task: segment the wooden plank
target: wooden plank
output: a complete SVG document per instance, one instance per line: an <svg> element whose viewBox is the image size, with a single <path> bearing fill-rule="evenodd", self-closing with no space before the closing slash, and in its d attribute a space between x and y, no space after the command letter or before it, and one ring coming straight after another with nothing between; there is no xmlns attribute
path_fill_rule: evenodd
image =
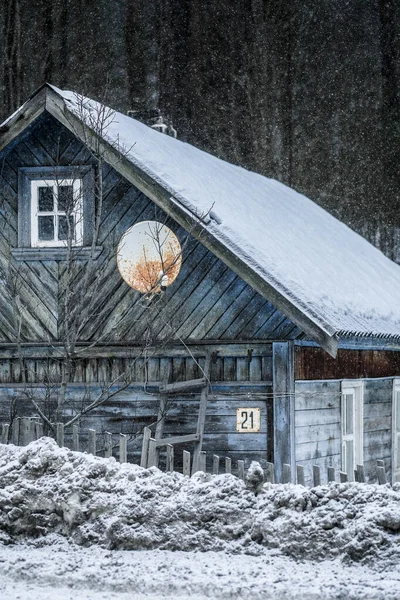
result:
<svg viewBox="0 0 400 600"><path fill-rule="evenodd" d="M339 474L340 483L344 483L348 481L348 476L346 472L340 471Z"/></svg>
<svg viewBox="0 0 400 600"><path fill-rule="evenodd" d="M190 477L190 464L191 460L190 456L190 452L184 450L183 453L183 475Z"/></svg>
<svg viewBox="0 0 400 600"><path fill-rule="evenodd" d="M362 465L357 465L357 481L360 483L365 483L365 475L364 466Z"/></svg>
<svg viewBox="0 0 400 600"><path fill-rule="evenodd" d="M266 462L265 473L265 481L270 483L274 483L275 481L275 475L274 464L270 462Z"/></svg>
<svg viewBox="0 0 400 600"><path fill-rule="evenodd" d="M198 464L198 470L203 472L206 473L206 452L202 451L201 451L199 455Z"/></svg>
<svg viewBox="0 0 400 600"><path fill-rule="evenodd" d="M328 467L328 482L335 482L335 469L332 467Z"/></svg>
<svg viewBox="0 0 400 600"><path fill-rule="evenodd" d="M219 456L214 454L213 457L213 463L212 472L214 475L218 475L219 473L219 468L220 458Z"/></svg>
<svg viewBox="0 0 400 600"><path fill-rule="evenodd" d="M148 427L144 427L143 431L143 435L142 450L141 455L140 466L146 469L148 465L147 460L148 462L148 456L149 440L151 436L151 431Z"/></svg>
<svg viewBox="0 0 400 600"><path fill-rule="evenodd" d="M10 429L10 425L8 424L3 423L2 426L2 444L8 444Z"/></svg>
<svg viewBox="0 0 400 600"><path fill-rule="evenodd" d="M153 467L157 466L156 441L155 439L150 437L149 439L148 446L148 453L147 468Z"/></svg>
<svg viewBox="0 0 400 600"><path fill-rule="evenodd" d="M225 473L227 474L231 474L231 469L232 459L230 457L226 457L225 460Z"/></svg>
<svg viewBox="0 0 400 600"><path fill-rule="evenodd" d="M56 428L56 437L57 443L60 447L64 447L64 423L58 422Z"/></svg>
<svg viewBox="0 0 400 600"><path fill-rule="evenodd" d="M173 444L171 445L177 444L193 442L198 442L201 437L197 434L188 434L186 435L176 436L158 440L157 439L156 444L157 448Z"/></svg>
<svg viewBox="0 0 400 600"><path fill-rule="evenodd" d="M245 479L245 475L244 464L245 464L243 460L238 460L237 463L237 475L239 479L243 480Z"/></svg>
<svg viewBox="0 0 400 600"><path fill-rule="evenodd" d="M196 443L193 454L193 473L198 467L198 461L202 447L203 440L207 406L208 402L208 393L209 387L208 385L202 389L200 400L199 411L197 423L197 428L196 432L199 437L198 441ZM209 381L211 359L211 355L207 355L205 361L204 370L203 368L204 377Z"/></svg>
<svg viewBox="0 0 400 600"><path fill-rule="evenodd" d="M105 440L104 455L105 458L109 458L112 457L113 442L112 441L112 433L108 432L105 432L104 436Z"/></svg>
<svg viewBox="0 0 400 600"><path fill-rule="evenodd" d="M297 484L300 485L305 486L304 471L304 467L301 465L297 465L296 468Z"/></svg>
<svg viewBox="0 0 400 600"><path fill-rule="evenodd" d="M173 472L174 470L174 446L170 444L168 444L166 450L166 471L169 472Z"/></svg>
<svg viewBox="0 0 400 600"><path fill-rule="evenodd" d="M169 393L167 394L189 391L189 390L203 388L207 383L206 377L200 377L202 378L186 381L175 382L168 384L164 384L160 386L160 393Z"/></svg>
<svg viewBox="0 0 400 600"><path fill-rule="evenodd" d="M275 470L277 481L282 481L283 469L283 463L291 464L292 470L292 479L294 479L295 459L295 428L294 424L295 420L294 409L295 405L294 394L294 352L292 342L273 342L273 411L274 433L274 458Z"/></svg>
<svg viewBox="0 0 400 600"><path fill-rule="evenodd" d="M317 465L313 465L313 483L314 487L322 485L321 484L321 478L320 467Z"/></svg>
<svg viewBox="0 0 400 600"><path fill-rule="evenodd" d="M382 485L386 484L386 478L385 467L383 466L377 466L377 471L378 481L379 485Z"/></svg>
<svg viewBox="0 0 400 600"><path fill-rule="evenodd" d="M79 426L77 425L73 425L72 428L72 433L73 443L72 447L73 451L78 451L80 450L79 437Z"/></svg>
<svg viewBox="0 0 400 600"><path fill-rule="evenodd" d="M282 483L285 484L291 483L292 478L291 477L291 465L289 464L284 463L283 465L282 474Z"/></svg>
<svg viewBox="0 0 400 600"><path fill-rule="evenodd" d="M30 418L28 417L22 417L20 420L20 444L21 446L25 446L31 442L32 440L31 435L31 431Z"/></svg>
<svg viewBox="0 0 400 600"><path fill-rule="evenodd" d="M127 462L127 435L120 433L119 438L119 461L121 464Z"/></svg>
<svg viewBox="0 0 400 600"><path fill-rule="evenodd" d="M88 429L88 452L94 455L96 455L96 430L92 429Z"/></svg>

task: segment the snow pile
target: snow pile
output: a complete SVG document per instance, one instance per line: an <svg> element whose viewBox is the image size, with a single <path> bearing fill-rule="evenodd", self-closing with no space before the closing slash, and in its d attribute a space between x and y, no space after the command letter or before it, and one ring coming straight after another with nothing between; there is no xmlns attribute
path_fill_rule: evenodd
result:
<svg viewBox="0 0 400 600"><path fill-rule="evenodd" d="M190 479L178 473L166 474L155 468L145 469L129 464L120 465L113 459L104 459L60 448L50 438L43 438L26 447L0 446L0 540L9 543L35 537L45 544L52 534L60 534L83 546L98 545L113 549L222 551L258 555L272 549L295 558L316 559L343 557L353 561L386 557L386 564L397 563L400 558L400 485L394 488L362 484L333 484L310 489L292 485L265 485L257 495L240 480L230 475L213 476L199 473Z"/></svg>

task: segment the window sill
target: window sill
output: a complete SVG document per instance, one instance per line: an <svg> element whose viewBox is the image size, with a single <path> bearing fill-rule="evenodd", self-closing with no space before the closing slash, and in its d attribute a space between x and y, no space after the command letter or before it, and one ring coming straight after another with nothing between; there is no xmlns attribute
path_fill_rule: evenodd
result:
<svg viewBox="0 0 400 600"><path fill-rule="evenodd" d="M32 248L25 247L27 248L15 248L10 251L14 259L18 261L62 261L67 260L68 249L63 247L54 247ZM73 260L90 260L92 248L90 247L74 247L71 254ZM100 247L96 246L94 250L93 258L97 259L100 255L104 247Z"/></svg>

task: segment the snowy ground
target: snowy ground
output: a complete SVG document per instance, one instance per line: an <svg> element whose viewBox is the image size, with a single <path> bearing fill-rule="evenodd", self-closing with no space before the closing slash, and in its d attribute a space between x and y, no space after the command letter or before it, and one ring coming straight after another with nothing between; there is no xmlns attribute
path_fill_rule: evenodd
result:
<svg viewBox="0 0 400 600"><path fill-rule="evenodd" d="M156 469L147 470L58 448L52 440L44 438L26 447L0 446L0 598L54 600L162 598L225 599L353 598L400 599L400 487L347 484L336 484L310 489L292 485L266 485L258 496L235 477L227 475L215 477L198 474L190 479L178 474L164 474Z"/></svg>

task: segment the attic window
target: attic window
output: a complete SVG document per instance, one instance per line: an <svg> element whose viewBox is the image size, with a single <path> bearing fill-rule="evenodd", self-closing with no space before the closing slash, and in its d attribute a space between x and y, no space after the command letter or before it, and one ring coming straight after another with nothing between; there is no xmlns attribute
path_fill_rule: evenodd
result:
<svg viewBox="0 0 400 600"><path fill-rule="evenodd" d="M66 260L70 239L71 244L82 259L87 258L93 239L95 206L94 183L94 171L92 166L50 167L25 167L19 169L18 188L18 246L11 251L16 260ZM101 248L96 248L95 255L99 255Z"/></svg>
<svg viewBox="0 0 400 600"><path fill-rule="evenodd" d="M83 218L82 183L80 179L50 180L31 180L31 247L48 247L67 246L69 242L73 245L82 245L82 222Z"/></svg>

